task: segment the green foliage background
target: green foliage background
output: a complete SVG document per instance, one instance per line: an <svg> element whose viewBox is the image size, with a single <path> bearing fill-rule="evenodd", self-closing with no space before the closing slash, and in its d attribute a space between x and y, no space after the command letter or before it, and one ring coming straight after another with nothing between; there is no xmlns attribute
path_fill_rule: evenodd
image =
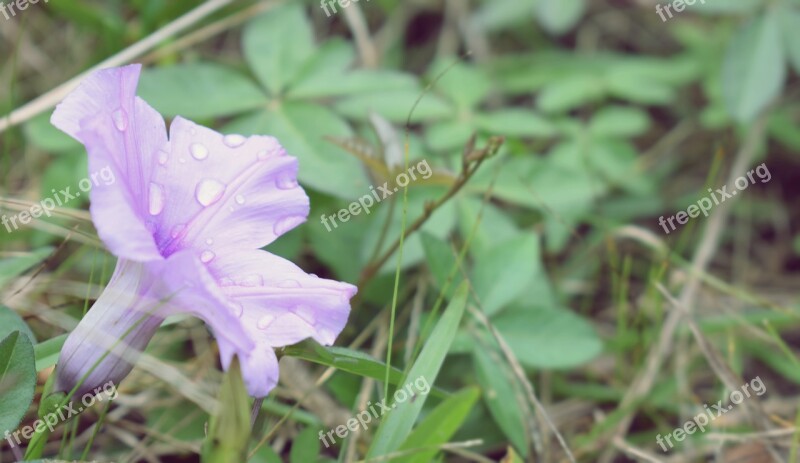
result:
<svg viewBox="0 0 800 463"><path fill-rule="evenodd" d="M248 461L347 461L402 452L394 461L482 461L441 447L447 443L468 442L467 451L495 461L563 461L566 455L535 411L520 375L543 402L578 461L598 461L626 413L636 418L621 430L629 443L660 455L654 436L680 426L687 409L715 401L726 391L686 329L678 329L679 348L669 354L654 386L630 410L620 405L633 380L641 376L673 306L658 289L681 292L710 218L699 217L667 236L657 218L673 215L725 183L736 154L751 140L753 166L764 162L773 176L769 183L756 183L739 197L717 241L713 263L700 271L705 287L692 316L708 341L724 352L724 362L743 378L770 377L770 389L796 401L781 417L793 423L797 414L797 288L800 253L798 196L800 137L800 0L706 0L663 22L648 2L590 0L363 0L328 17L315 1L254 2L234 1L134 60L146 63L138 94L168 118L179 115L227 133L274 135L300 162L300 181L312 199L309 220L268 248L312 272L355 284L430 202L444 195L462 170L465 147L474 134L477 149L502 135L504 146L403 245L391 371L384 365L396 264L394 255L362 288L347 328L331 350L306 343L282 351L318 376L327 365L334 375L314 392L352 415L384 395L384 376L396 387L423 373L437 383L429 398L402 409L337 448L320 447L316 432L337 426L285 384L265 402L246 447L265 442ZM17 328L0 333L0 386L0 433L35 415L34 387L40 392L66 330L90 307L114 265L79 209L87 208L83 197L58 216L10 233L0 228L0 304L0 319ZM34 5L0 25L0 106L4 114L163 28L202 2L56 0ZM210 419L218 440L222 422L245 426L236 378L226 378L218 400L231 400L231 407L205 407L179 391L183 380L215 397L222 380L211 339L196 320L170 320L147 351L184 374L176 384L137 370L120 389L124 395L150 395L106 427L135 422L126 432L162 458L189 462L226 452L205 438L204 423ZM36 201L87 176L84 149L49 125L50 109L2 133L1 212L15 213L21 201ZM406 127L409 162L428 161L437 174L399 194L330 231L316 218L333 214L401 170ZM86 452L97 460L135 461L142 452L102 432ZM105 417L98 412L64 425L58 457L69 459L81 455L74 436ZM447 309L432 311L441 292ZM744 421L735 423L742 432L757 430Z"/></svg>

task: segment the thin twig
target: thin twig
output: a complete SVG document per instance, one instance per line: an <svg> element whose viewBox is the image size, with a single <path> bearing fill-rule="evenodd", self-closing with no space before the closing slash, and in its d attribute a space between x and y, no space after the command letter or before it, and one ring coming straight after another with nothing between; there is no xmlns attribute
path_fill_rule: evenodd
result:
<svg viewBox="0 0 800 463"><path fill-rule="evenodd" d="M366 20L358 3L352 3L349 7L344 9L344 13L345 19L353 35L358 50L361 63L364 68L373 69L378 67L379 58L377 49L371 37Z"/></svg>
<svg viewBox="0 0 800 463"><path fill-rule="evenodd" d="M29 120L39 114L52 108L80 83L87 75L99 69L123 65L155 48L158 44L188 28L232 2L234 0L209 0L163 27L156 30L152 34L64 83L15 110L0 120L0 133L14 126Z"/></svg>
<svg viewBox="0 0 800 463"><path fill-rule="evenodd" d="M525 375L524 370L508 344L503 337L489 321L483 312L470 306L470 313L490 331L510 365L515 375L522 386L530 403L534 406L545 423L555 436L566 456L571 463L576 463L575 458L562 434L560 433L544 407L536 396L532 385ZM477 296L473 291L473 297Z"/></svg>
<svg viewBox="0 0 800 463"><path fill-rule="evenodd" d="M612 442L615 438L620 438L625 434L633 419L634 406L650 391L668 355L672 349L674 341L673 337L683 317L683 313L679 311L671 311L665 321L656 344L648 352L645 368L634 378L632 384L619 404L618 409L624 411L624 416L613 430ZM718 205L716 211L708 220L706 228L694 256L688 278L678 300L691 313L700 282L698 274L703 273L708 266L717 248L732 205L730 200ZM738 152L728 177L728 184L733 184L738 177L744 175L757 153L763 137L769 112L765 111L751 128L742 146ZM598 461L602 463L610 463L617 453L615 448L609 447Z"/></svg>
<svg viewBox="0 0 800 463"><path fill-rule="evenodd" d="M406 238L421 228L433 214L437 210L459 192L462 188L473 176L485 159L481 158L469 168L461 173L455 181L448 192L437 200L431 203L427 203L424 208L423 213L415 222L408 227L403 235L399 238L386 250L382 256L365 268L359 280L358 287L363 288L364 286L391 257L399 247L401 238Z"/></svg>
<svg viewBox="0 0 800 463"><path fill-rule="evenodd" d="M616 437L613 441L614 446L625 453L636 458L640 461L644 461L650 463L663 463L663 462L651 454L642 450L632 446L620 437Z"/></svg>

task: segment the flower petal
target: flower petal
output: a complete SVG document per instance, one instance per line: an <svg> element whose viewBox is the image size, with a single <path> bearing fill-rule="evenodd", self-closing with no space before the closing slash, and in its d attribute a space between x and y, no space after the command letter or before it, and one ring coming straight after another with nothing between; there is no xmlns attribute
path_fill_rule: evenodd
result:
<svg viewBox="0 0 800 463"><path fill-rule="evenodd" d="M155 237L164 256L186 247L199 248L204 261L234 249L262 247L305 220L309 210L309 201L296 179L298 165L296 158L287 155L275 138L266 136L243 137L236 135L225 136L181 118L176 118L171 125L169 152L165 154L156 170L150 192L150 210L156 223Z"/></svg>
<svg viewBox="0 0 800 463"><path fill-rule="evenodd" d="M158 309L158 302L147 294L151 285L143 264L119 259L111 281L78 325L67 338L60 354L54 390L67 393L80 383L76 397L110 381L117 385L131 371L137 357L153 336L165 317Z"/></svg>
<svg viewBox="0 0 800 463"><path fill-rule="evenodd" d="M51 119L54 125L84 144L89 155L89 170L95 174L104 170L111 170L114 181L108 183L95 181L91 194L91 213L100 237L114 254L120 257L140 261L156 260L161 257L150 232L146 228L145 221L147 209L146 194L156 154L167 141L164 119L142 100L134 97L141 66L133 65L98 71L86 78L56 109Z"/></svg>
<svg viewBox="0 0 800 463"><path fill-rule="evenodd" d="M255 348L246 352L239 351L233 346L222 339L219 343L221 362L225 371L229 368L233 355L236 354L240 357L242 375L249 394L257 398L266 397L277 384L279 377L279 368L277 358L272 347L263 343L257 343Z"/></svg>
<svg viewBox="0 0 800 463"><path fill-rule="evenodd" d="M131 371L138 355L146 346L164 319L171 315L182 313L195 315L210 325L220 342L244 352L254 350L255 343L240 321L232 303L216 284L208 272L190 250L174 254L170 259L143 263L119 259L112 279L101 295L73 332L68 337L59 357L56 391L68 392L86 376L78 391L78 395L113 380L116 385Z"/></svg>
<svg viewBox="0 0 800 463"><path fill-rule="evenodd" d="M331 345L346 324L350 309L350 300L358 289L351 285L310 275L289 261L264 251L233 251L209 263L209 270L219 282L224 292L236 303L241 304L243 325L250 335L258 342L274 347L286 346L310 337L325 345Z"/></svg>
<svg viewBox="0 0 800 463"><path fill-rule="evenodd" d="M193 315L206 322L220 343L224 340L238 349L245 351L253 349L256 343L244 327L239 315L240 307L231 300L220 288L210 273L191 250L184 250L173 255L168 259L159 280L159 293L170 301L164 313L171 315L180 313Z"/></svg>

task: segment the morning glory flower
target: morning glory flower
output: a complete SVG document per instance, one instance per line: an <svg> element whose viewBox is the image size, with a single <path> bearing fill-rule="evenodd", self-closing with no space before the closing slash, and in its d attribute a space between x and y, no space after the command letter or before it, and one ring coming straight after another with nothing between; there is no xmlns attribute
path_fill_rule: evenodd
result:
<svg viewBox="0 0 800 463"><path fill-rule="evenodd" d="M345 326L356 287L308 274L289 261L260 249L306 220L310 201L296 179L299 162L285 151L274 137L223 135L179 117L172 121L168 134L164 119L135 93L141 68L139 64L94 72L56 108L51 121L57 127L82 143L88 152L90 171L110 165L118 179L110 185L99 185L92 189L90 212L100 239L119 260L109 284L64 344L58 364L55 391L69 392L83 379L78 394L113 380L116 385L131 371L137 353L144 349L166 316L188 313L205 321L218 340L222 367L227 369L235 354L239 357L246 386L253 397L265 397L278 381L278 364L274 349L310 338L330 346Z"/></svg>

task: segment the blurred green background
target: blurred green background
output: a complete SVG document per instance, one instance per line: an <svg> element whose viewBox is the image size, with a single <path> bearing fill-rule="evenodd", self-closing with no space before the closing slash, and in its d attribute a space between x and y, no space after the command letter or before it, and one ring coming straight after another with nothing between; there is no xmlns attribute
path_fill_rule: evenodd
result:
<svg viewBox="0 0 800 463"><path fill-rule="evenodd" d="M392 461L570 461L548 423L557 428L577 461L730 461L743 451L756 461L797 461L798 337L800 146L800 0L705 0L660 17L654 2L643 0L362 0L333 12L316 1L104 1L50 0L0 20L0 108L5 115L39 97L43 110L1 121L0 209L12 215L87 176L85 150L49 124L56 87L129 47L142 47L136 55L115 64L145 63L139 94L167 118L179 115L227 133L274 135L300 162L300 181L311 198L310 220L267 248L322 276L362 284L349 324L336 344L355 352L385 360L397 254L380 261L403 230L403 195L398 193L329 232L317 217L333 214L403 171L406 135L408 162L428 161L436 175L408 185L406 227L456 186L468 158L502 136L505 143L404 244L392 349L393 365L405 371L415 361L418 346L442 343L430 329L439 316L431 310L442 290L447 304L462 279L471 283L468 307L435 382L440 392L427 401L403 449L418 449ZM52 218L39 219L13 232L0 227L0 302L25 320L39 343L62 334L100 292L113 267L113 259L99 243L86 214L85 194ZM376 427L348 439L344 447L321 448L316 432L334 427L384 392L358 365L347 370L329 359L336 372L323 386L311 387L309 377L322 373L323 355L306 346L286 356L303 358L268 400L250 444L270 436L251 461L361 461L376 438ZM99 461L197 461L207 411L180 392L180 384L137 369L119 391L130 398L114 406L89 454ZM147 351L210 392L220 380L211 339L198 321L178 320L162 329ZM654 441L730 392L731 377L740 383L759 376L769 391L752 406L721 417L710 428L664 452ZM657 219L674 215L761 163L772 175L667 235ZM84 431L99 417L87 414L63 428L65 439L50 455L77 459ZM781 439L718 437L726 434L780 431ZM537 414L531 391L547 411ZM40 385L51 370L41 368ZM13 461L5 446L2 461Z"/></svg>

